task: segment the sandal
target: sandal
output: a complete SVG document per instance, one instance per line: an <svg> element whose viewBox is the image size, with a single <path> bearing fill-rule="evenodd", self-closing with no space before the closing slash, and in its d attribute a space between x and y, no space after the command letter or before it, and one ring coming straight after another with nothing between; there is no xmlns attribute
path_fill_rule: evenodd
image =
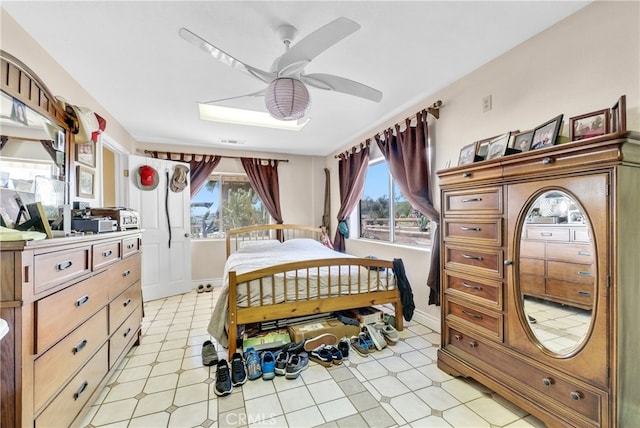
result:
<svg viewBox="0 0 640 428"><path fill-rule="evenodd" d="M207 292L211 292L213 289L212 283L211 285L210 283L206 285L205 291Z"/></svg>
<svg viewBox="0 0 640 428"><path fill-rule="evenodd" d="M199 293L203 293L205 290L205 289L204 285L200 284L201 285L198 285L196 290L198 294Z"/></svg>

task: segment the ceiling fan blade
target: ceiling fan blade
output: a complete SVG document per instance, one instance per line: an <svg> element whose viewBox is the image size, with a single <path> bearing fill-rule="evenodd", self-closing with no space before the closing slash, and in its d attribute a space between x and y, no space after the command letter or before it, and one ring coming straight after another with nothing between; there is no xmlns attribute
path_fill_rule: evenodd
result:
<svg viewBox="0 0 640 428"><path fill-rule="evenodd" d="M352 95L376 102L380 102L383 96L382 92L361 83L348 79L334 75L319 73L315 73L311 74L307 74L300 77L301 81L314 87L321 89L334 91Z"/></svg>
<svg viewBox="0 0 640 428"><path fill-rule="evenodd" d="M340 17L313 32L295 44L284 54L279 58L277 69L279 76L291 75L301 71L303 67L316 57L327 49L351 34L361 28L359 24L345 17Z"/></svg>
<svg viewBox="0 0 640 428"><path fill-rule="evenodd" d="M231 67L247 73L266 83L268 83L276 77L275 73L272 73L261 70L246 64L233 57L200 37L186 28L180 28L179 34L182 38L204 51L208 53L217 60Z"/></svg>
<svg viewBox="0 0 640 428"><path fill-rule="evenodd" d="M222 102L237 99L248 97L253 97L264 96L267 88L265 88L258 91L248 94L237 96L219 99L212 100L203 102L200 102L200 104L210 104Z"/></svg>

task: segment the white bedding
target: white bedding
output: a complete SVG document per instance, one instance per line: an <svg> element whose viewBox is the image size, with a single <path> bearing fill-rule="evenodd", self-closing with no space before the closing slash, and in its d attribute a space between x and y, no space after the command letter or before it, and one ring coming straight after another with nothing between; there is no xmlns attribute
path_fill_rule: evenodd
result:
<svg viewBox="0 0 640 428"><path fill-rule="evenodd" d="M228 307L228 273L234 270L238 275L270 266L298 261L337 258L354 258L352 256L337 252L324 246L320 242L310 239L292 239L283 243L266 242L262 245L245 246L229 256L225 265L223 288L218 299L208 327L208 332L224 346L228 346L226 327ZM369 272L366 268L345 266L339 269L337 267L316 269L308 272L310 287L310 296L315 297L319 294L323 297L339 295L338 284L339 279L342 285L340 294L352 294L358 292L358 282L367 283L369 273L372 277L377 272ZM293 273L285 279L283 274L274 276L275 288L275 303L296 300ZM258 306L261 293L258 281L252 281L250 289L251 306ZM273 303L271 280L263 280L262 295L264 302ZM247 307L248 296L244 285L238 288L238 306ZM306 295L307 281L299 281L299 295ZM304 270L298 270L298 276L306 278L308 273ZM386 288L386 275L380 275L383 283L382 288ZM362 285L362 292L370 291L367 285ZM370 290L375 292L376 288L373 283Z"/></svg>

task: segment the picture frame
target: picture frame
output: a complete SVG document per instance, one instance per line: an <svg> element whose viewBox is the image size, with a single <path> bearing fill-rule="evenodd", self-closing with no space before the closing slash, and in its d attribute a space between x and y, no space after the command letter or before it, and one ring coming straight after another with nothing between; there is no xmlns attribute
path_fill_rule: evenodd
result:
<svg viewBox="0 0 640 428"><path fill-rule="evenodd" d="M494 138L489 142L487 154L485 159L493 159L498 158L504 156L507 150L508 144L510 139L511 131Z"/></svg>
<svg viewBox="0 0 640 428"><path fill-rule="evenodd" d="M561 114L546 122L534 129L530 150L534 150L555 145L563 119L563 114Z"/></svg>
<svg viewBox="0 0 640 428"><path fill-rule="evenodd" d="M485 160L487 157L489 147L489 143L493 140L499 136L494 136L489 138L477 141L475 144L476 144L476 152L477 160Z"/></svg>
<svg viewBox="0 0 640 428"><path fill-rule="evenodd" d="M460 151L458 165L463 165L472 163L475 161L477 146L477 141L467 145L463 147Z"/></svg>
<svg viewBox="0 0 640 428"><path fill-rule="evenodd" d="M619 132L627 132L626 115L626 95L622 95L615 104L611 107L610 112L610 126L609 130L614 133Z"/></svg>
<svg viewBox="0 0 640 428"><path fill-rule="evenodd" d="M86 144L75 144L75 160L80 164L94 168L96 163L95 150L95 144L91 142Z"/></svg>
<svg viewBox="0 0 640 428"><path fill-rule="evenodd" d="M512 134L512 138L509 144L510 148L517 150L521 152L525 152L530 150L534 130L530 130L522 132Z"/></svg>
<svg viewBox="0 0 640 428"><path fill-rule="evenodd" d="M78 197L90 198L94 198L94 183L95 175L94 171L88 168L81 166L77 166L77 179L76 184Z"/></svg>
<svg viewBox="0 0 640 428"><path fill-rule="evenodd" d="M604 135L610 132L610 113L609 109L604 109L576 116L570 118L569 123L570 141L576 141Z"/></svg>

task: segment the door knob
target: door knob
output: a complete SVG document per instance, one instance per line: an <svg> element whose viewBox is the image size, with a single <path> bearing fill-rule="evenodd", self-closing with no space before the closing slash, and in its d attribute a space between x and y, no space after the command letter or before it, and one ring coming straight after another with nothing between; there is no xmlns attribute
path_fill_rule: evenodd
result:
<svg viewBox="0 0 640 428"><path fill-rule="evenodd" d="M191 236L187 233L185 233L184 236L185 238L189 238Z"/></svg>

